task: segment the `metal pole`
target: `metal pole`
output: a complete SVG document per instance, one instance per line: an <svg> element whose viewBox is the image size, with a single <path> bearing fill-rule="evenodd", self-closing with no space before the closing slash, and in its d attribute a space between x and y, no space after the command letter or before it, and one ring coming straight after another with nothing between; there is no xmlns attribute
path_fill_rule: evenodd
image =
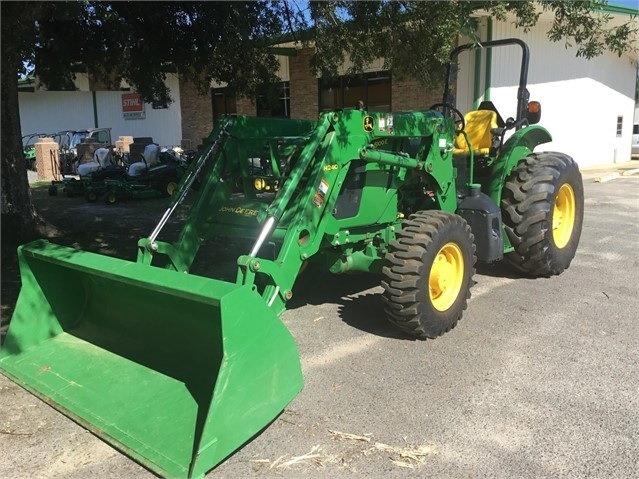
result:
<svg viewBox="0 0 639 479"><path fill-rule="evenodd" d="M154 242L171 215L180 203L183 201L201 169L209 158L216 155L220 147L222 139L225 139L228 135L226 128L231 120L228 120L223 126L216 140L203 158L198 160L198 164L196 168L190 171L189 176L182 185L180 193L178 197L174 199L171 205L165 212L155 228L149 236L151 243Z"/></svg>

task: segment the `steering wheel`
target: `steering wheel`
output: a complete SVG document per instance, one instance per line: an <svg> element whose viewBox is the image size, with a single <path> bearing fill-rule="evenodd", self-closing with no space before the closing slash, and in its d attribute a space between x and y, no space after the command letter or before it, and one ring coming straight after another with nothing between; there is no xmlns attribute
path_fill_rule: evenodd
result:
<svg viewBox="0 0 639 479"><path fill-rule="evenodd" d="M450 104L446 103L436 103L431 106L428 110L445 110L447 109L453 112L452 117L456 125L461 126L456 129L457 134L465 129L465 122L464 115L456 108Z"/></svg>

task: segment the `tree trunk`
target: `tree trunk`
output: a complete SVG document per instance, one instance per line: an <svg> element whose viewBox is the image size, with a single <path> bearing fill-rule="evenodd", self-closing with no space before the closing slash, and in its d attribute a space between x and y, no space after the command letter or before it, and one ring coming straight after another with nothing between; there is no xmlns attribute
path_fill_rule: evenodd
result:
<svg viewBox="0 0 639 479"><path fill-rule="evenodd" d="M15 249L19 244L37 237L38 218L32 203L28 181L26 163L23 155L22 148L18 93L18 73L20 69L20 58L14 46L6 43L7 37L3 34L3 48L0 67L1 109L0 126L0 135L2 139L0 147L0 159L1 167L0 176L1 186L0 190L1 202L1 234L2 254L3 258L7 258L6 254L15 254Z"/></svg>

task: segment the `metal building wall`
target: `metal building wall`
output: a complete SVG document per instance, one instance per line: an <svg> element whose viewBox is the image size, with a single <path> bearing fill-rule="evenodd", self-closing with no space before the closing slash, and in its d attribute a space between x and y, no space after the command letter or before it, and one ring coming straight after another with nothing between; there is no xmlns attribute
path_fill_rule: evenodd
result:
<svg viewBox="0 0 639 479"><path fill-rule="evenodd" d="M576 57L574 48L566 49L563 43L550 42L545 35L550 25L543 22L527 33L508 22L493 22L491 39L516 38L524 40L528 45L530 53L528 84L530 99L540 101L542 105L541 125L547 128L553 137L553 142L538 146L537 151L559 151L572 155L581 167L625 161L630 160L630 152L636 69L631 59L626 56L619 58L611 52L590 60ZM493 48L490 68L491 86L487 96L494 102L504 119L516 114L516 98L521 58L521 50L518 46ZM623 118L622 136L618 137L616 130L618 116ZM462 76L458 83L458 88L465 88L469 79ZM467 108L468 101L464 101L461 108ZM481 67L486 68L485 59Z"/></svg>
<svg viewBox="0 0 639 479"><path fill-rule="evenodd" d="M36 132L53 133L68 129L83 129L97 127L112 127L112 138L114 142L121 136L152 137L154 141L162 146L180 145L181 135L180 93L177 76L171 75L166 78L174 101L165 109L153 109L151 104L145 104L145 119L125 119L122 110L122 91L95 91L95 106L92 92L82 91L64 92L58 91L19 92L19 99L22 135Z"/></svg>
<svg viewBox="0 0 639 479"><path fill-rule="evenodd" d="M173 102L165 109L153 109L151 104L145 103L145 119L125 119L122 112L121 99L123 91L96 91L96 102L99 127L112 127L112 137L115 142L119 136L152 137L155 142L162 146L179 146L182 136L181 125L179 81L176 75L168 75L166 82L171 91Z"/></svg>
<svg viewBox="0 0 639 479"><path fill-rule="evenodd" d="M52 134L62 130L90 128L94 126L93 104L91 92L76 91L72 92L60 92L37 91L33 92L19 92L19 104L22 135L34 133L43 133Z"/></svg>

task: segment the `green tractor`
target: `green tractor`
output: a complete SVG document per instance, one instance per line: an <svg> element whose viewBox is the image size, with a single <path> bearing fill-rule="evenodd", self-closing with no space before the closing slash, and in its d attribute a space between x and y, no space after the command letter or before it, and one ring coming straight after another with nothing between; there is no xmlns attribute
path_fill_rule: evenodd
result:
<svg viewBox="0 0 639 479"><path fill-rule="evenodd" d="M318 122L238 116L221 118L179 184L157 226L137 243L137 259L132 261L76 250L40 240L19 247L22 288L0 357L0 371L161 476L202 477L272 421L301 390L303 382L296 342L279 317L293 296L294 284L310 262L334 273L360 272L377 273L382 277L384 311L391 322L417 339L435 338L457 326L470 296L476 259L488 263L503 259L528 276L552 276L569 267L578 246L583 217L583 186L577 164L564 153L533 151L552 137L537 123L541 105L529 101L526 86L528 48L516 39L487 42L482 47L521 46L523 63L516 118L501 123L493 108L460 114L447 87L443 103L425 111L378 113L350 109L321 113ZM230 274L203 252L219 243L240 246ZM177 239L165 242L159 237L170 219L185 221ZM261 159L260 175L278 188L255 188L254 158ZM464 44L452 53L451 65L459 53L476 47Z"/></svg>

